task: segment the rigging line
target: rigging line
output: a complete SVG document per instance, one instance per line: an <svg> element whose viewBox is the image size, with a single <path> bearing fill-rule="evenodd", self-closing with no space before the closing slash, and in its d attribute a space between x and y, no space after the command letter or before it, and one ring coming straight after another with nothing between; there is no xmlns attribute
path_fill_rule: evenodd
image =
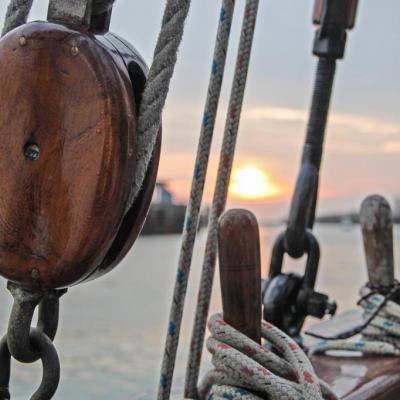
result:
<svg viewBox="0 0 400 400"><path fill-rule="evenodd" d="M170 394L176 357L185 298L192 258L204 188L210 152L215 126L216 117L218 109L229 43L232 22L235 5L235 0L223 0L220 15L211 73L199 141L189 202L187 209L178 266L177 278L175 286L170 314L169 325L162 367L158 399L163 400L168 399Z"/></svg>
<svg viewBox="0 0 400 400"><path fill-rule="evenodd" d="M185 392L192 398L197 397L197 385L200 367L206 327L215 269L217 248L217 227L219 218L225 209L238 132L250 61L252 47L259 4L259 0L247 0L246 2L239 48L235 72L225 128L213 201L210 219L198 299L192 334L191 349L187 365Z"/></svg>
<svg viewBox="0 0 400 400"><path fill-rule="evenodd" d="M150 164L161 123L161 115L165 104L169 89L170 82L176 65L178 50L183 37L185 22L187 18L191 4L191 0L168 0L166 5L161 29L154 52L154 56L141 102L138 123L138 147L137 164L134 172L135 176L133 188L132 188L129 201L129 208L133 203L139 193L144 181Z"/></svg>

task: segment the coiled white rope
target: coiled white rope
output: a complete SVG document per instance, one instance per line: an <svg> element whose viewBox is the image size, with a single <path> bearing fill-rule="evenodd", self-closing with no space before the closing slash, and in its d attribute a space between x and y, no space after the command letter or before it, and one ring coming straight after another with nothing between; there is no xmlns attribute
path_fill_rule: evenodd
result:
<svg viewBox="0 0 400 400"><path fill-rule="evenodd" d="M262 323L262 336L267 342L262 346L237 331L225 322L220 315L214 315L209 322L209 328L212 335L207 341L207 348L213 356L212 361L215 369L206 375L199 387L199 398L219 400L225 399L256 400L262 398L267 398L273 400L333 400L338 399L327 384L318 379L312 366L306 355L293 339L272 325L264 321Z"/></svg>
<svg viewBox="0 0 400 400"><path fill-rule="evenodd" d="M387 355L400 356L400 305L389 299L392 295L400 291L399 283L396 283L391 292L386 296L378 293L365 285L360 291L361 299L359 303L363 310L363 317L365 325L361 332L361 339L338 339L340 340L321 339L318 344L310 348L310 354L341 350L346 351L356 351L364 354L377 355Z"/></svg>

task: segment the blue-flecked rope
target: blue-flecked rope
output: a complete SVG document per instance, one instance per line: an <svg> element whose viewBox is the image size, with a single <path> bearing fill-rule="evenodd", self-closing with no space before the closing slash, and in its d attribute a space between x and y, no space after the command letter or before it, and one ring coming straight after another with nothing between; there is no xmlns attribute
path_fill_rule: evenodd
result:
<svg viewBox="0 0 400 400"><path fill-rule="evenodd" d="M210 152L221 91L230 36L231 25L235 6L235 0L223 0L219 20L217 37L212 64L212 68L203 118L202 122L189 202L187 209L178 266L177 276L174 291L169 320L168 329L162 366L158 395L158 400L165 400L169 399L172 383L177 350L185 298L192 258L204 188Z"/></svg>
<svg viewBox="0 0 400 400"><path fill-rule="evenodd" d="M366 327L361 331L361 338L332 340L321 339L317 344L310 348L310 354L323 353L330 351L354 351L372 355L400 356L400 305L393 301L388 299L383 295L378 293L374 293L368 286L364 286L360 291L362 298L360 304L363 310L363 318L366 323Z"/></svg>
<svg viewBox="0 0 400 400"><path fill-rule="evenodd" d="M246 86L256 22L259 5L259 0L246 0L241 36L238 53L232 89L229 103L228 112L221 151L218 171L211 212L200 285L190 350L186 373L185 393L188 398L197 398L197 392L198 380L210 302L217 254L217 228L219 218L225 209L231 172L235 151L244 96Z"/></svg>

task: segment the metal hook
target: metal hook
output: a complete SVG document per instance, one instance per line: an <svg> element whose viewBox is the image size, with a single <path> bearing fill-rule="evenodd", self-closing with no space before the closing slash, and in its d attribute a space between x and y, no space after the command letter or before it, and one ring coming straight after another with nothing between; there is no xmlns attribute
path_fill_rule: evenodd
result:
<svg viewBox="0 0 400 400"><path fill-rule="evenodd" d="M7 341L7 336L4 336L0 342L0 400L10 400L9 383L10 379L11 361L11 355L8 348Z"/></svg>
<svg viewBox="0 0 400 400"><path fill-rule="evenodd" d="M41 383L38 389L31 398L31 400L50 400L54 395L58 386L60 378L60 364L57 352L51 340L41 331L38 329L30 328L29 339L39 355L39 357L42 361L43 371L43 375ZM7 337L5 336L0 343L0 400L10 400L9 383L10 379L11 355L7 343Z"/></svg>
<svg viewBox="0 0 400 400"><path fill-rule="evenodd" d="M33 315L36 308L39 304L39 317L37 329L53 340L57 331L59 314L59 299L67 290L48 291L32 290L28 289L9 282L8 288L14 298L14 302L11 313L9 323L7 334L7 339L8 347L12 356L18 361L24 363L32 363L37 361L40 357L36 348L32 347L30 339L30 332Z"/></svg>
<svg viewBox="0 0 400 400"><path fill-rule="evenodd" d="M9 322L7 334L0 342L0 400L10 400L9 388L11 361L11 356L22 363L32 363L41 359L43 367L43 377L39 388L31 398L31 400L47 400L53 397L57 389L60 377L60 364L56 350L52 342L57 332L59 315L59 299L67 290L34 290L21 287L9 281L8 288L12 295L14 300ZM37 306L39 306L39 314L37 328L31 328L33 315Z"/></svg>

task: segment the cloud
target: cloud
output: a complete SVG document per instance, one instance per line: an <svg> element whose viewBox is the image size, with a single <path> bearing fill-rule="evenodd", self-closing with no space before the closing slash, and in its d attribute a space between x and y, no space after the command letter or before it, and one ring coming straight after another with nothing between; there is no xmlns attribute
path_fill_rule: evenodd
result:
<svg viewBox="0 0 400 400"><path fill-rule="evenodd" d="M331 113L329 117L329 126L336 128L340 128L353 131L358 133L371 134L378 134L387 136L394 135L400 135L400 123L385 121L361 115L335 113ZM268 107L255 107L243 111L243 121L276 121L290 123L307 123L309 114L307 110L296 109L292 108Z"/></svg>

